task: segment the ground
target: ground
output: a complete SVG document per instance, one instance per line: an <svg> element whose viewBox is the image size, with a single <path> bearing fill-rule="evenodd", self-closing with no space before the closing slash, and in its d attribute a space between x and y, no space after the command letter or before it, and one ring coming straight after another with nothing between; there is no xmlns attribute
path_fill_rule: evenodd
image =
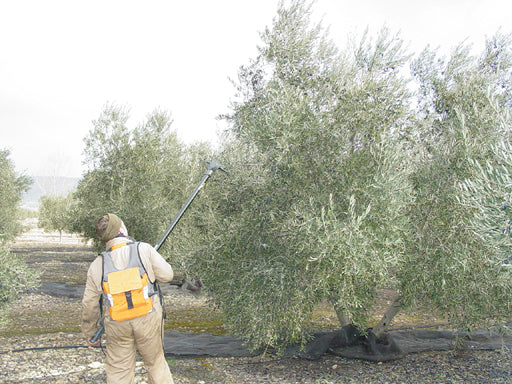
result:
<svg viewBox="0 0 512 384"><path fill-rule="evenodd" d="M404 359L383 363L373 363L327 355L316 361L310 361L298 358L282 358L272 355L239 358L185 357L168 356L168 361L177 384L199 383L285 383L323 384L338 383L512 383L512 352L505 349L494 351L431 352L407 355ZM15 303L12 309L10 327L0 331L0 383L91 383L106 382L103 364L104 357L102 349L86 347L79 329L80 317L80 297L54 297L39 291L31 293ZM96 255L90 246L84 245L80 239L69 235L47 234L34 227L11 246L15 252L26 255L27 263L41 272L41 281L46 282L61 282L69 284L83 284L88 265ZM166 290L165 301L168 313L166 327L186 332L205 332L221 334L226 332L223 326L222 316L210 307L205 295L196 295L174 288ZM424 313L400 315L394 326L433 324L443 322ZM331 329L337 325L335 315L327 306L316 311L315 323L319 329ZM137 363L136 383L148 383L142 362ZM393 292L382 292L382 310L389 303Z"/></svg>

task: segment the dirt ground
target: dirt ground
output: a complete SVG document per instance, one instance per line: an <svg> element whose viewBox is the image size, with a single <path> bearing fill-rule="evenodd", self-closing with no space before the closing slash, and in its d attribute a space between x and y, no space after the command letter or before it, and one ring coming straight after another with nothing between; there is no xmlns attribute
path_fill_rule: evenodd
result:
<svg viewBox="0 0 512 384"><path fill-rule="evenodd" d="M354 383L512 383L512 352L506 349L495 351L432 352L408 355L403 359L385 363L374 363L327 355L316 361L310 361L298 358L282 358L272 355L237 358L183 357L169 356L168 361L177 384L190 383L309 383L313 384ZM103 362L104 356L101 349L86 347L80 331L80 297L55 297L37 290L24 297L13 305L8 328L0 331L0 383L96 383L105 381ZM24 255L28 264L40 272L42 282L58 282L74 285L83 285L89 263L96 257L94 250L75 236L43 233L31 221L32 229L19 238L11 247L14 252ZM165 299L168 315L165 327L185 332L225 333L222 316L210 307L206 297L177 289L167 289ZM398 317L393 326L432 324L443 322L426 314L405 314ZM336 315L328 307L317 310L315 321L319 330L336 328ZM137 362L136 383L148 383L142 362ZM382 292L382 311L392 298L392 292Z"/></svg>

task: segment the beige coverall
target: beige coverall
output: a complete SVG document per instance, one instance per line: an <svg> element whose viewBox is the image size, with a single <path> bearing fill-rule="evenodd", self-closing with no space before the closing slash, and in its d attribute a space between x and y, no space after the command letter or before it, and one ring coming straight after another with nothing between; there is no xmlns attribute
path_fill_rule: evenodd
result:
<svg viewBox="0 0 512 384"><path fill-rule="evenodd" d="M145 316L129 320L116 322L110 319L107 311L105 318L105 333L107 342L105 366L108 384L133 384L137 349L142 356L151 384L172 384L173 380L169 367L165 359L162 342L162 309L158 295L153 295L153 301L154 311ZM97 257L91 264L87 274L86 286L82 302L82 332L87 337L91 337L97 329L97 322L100 316L100 310L99 299L103 292L101 283L102 277L102 257ZM140 243L139 248L141 260L147 272L150 281L157 281L161 284L173 280L173 271L171 267L153 247L146 243ZM122 246L113 250L111 254L114 265L117 269L122 269L127 266L129 258L129 247ZM127 242L127 238L117 237L106 243L107 251L116 245Z"/></svg>

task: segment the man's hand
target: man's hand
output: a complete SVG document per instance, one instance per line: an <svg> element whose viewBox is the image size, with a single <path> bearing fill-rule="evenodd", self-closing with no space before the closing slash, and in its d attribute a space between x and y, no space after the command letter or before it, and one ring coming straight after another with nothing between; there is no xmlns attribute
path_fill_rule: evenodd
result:
<svg viewBox="0 0 512 384"><path fill-rule="evenodd" d="M91 341L92 337L88 337L86 340L89 346L95 347L100 345L100 340L98 340L94 343L91 343Z"/></svg>

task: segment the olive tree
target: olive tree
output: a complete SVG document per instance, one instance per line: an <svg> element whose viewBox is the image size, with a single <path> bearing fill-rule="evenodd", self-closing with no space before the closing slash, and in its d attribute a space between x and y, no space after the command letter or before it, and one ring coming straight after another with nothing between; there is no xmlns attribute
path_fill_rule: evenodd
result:
<svg viewBox="0 0 512 384"><path fill-rule="evenodd" d="M38 218L38 226L46 231L58 231L61 239L62 239L62 232L72 230L71 226L73 221L72 212L73 214L74 201L72 193L71 193L66 196L47 195L40 198L40 204Z"/></svg>
<svg viewBox="0 0 512 384"><path fill-rule="evenodd" d="M128 127L129 109L112 104L107 104L99 118L93 122L94 127L85 139L85 150L86 164L89 169L79 183L74 197L76 200L74 230L83 234L90 239L95 239L94 227L97 219L108 212L116 213L125 223L131 236L139 240L155 244L190 193L199 179L210 150L206 144L195 144L188 147L180 142L175 132L171 130L172 119L168 112L157 110L147 116L146 121L133 128ZM173 258L173 265L180 267L188 265L186 258L192 248L186 241L188 239L174 235L162 248L163 253ZM183 231L183 227L192 226L193 218L185 217L176 232Z"/></svg>
<svg viewBox="0 0 512 384"><path fill-rule="evenodd" d="M500 164L492 150L500 140L510 137L510 125L504 124L510 116L511 99L510 95L512 62L510 36L498 34L487 42L484 52L479 56L472 55L469 46L459 45L447 60L430 49L425 50L413 64L413 72L420 84L420 125L424 146L423 156L411 177L415 194L414 204L409 209L411 231L400 267L401 302L406 305L422 304L447 316L452 324L467 327L509 316L511 286L510 279L504 279L501 270L502 255L494 243L485 240L474 219L481 215L481 207L469 202L474 198L467 194L467 187L461 188L467 180L483 181L477 164Z"/></svg>
<svg viewBox="0 0 512 384"><path fill-rule="evenodd" d="M8 317L10 304L17 300L30 289L39 285L39 273L27 266L23 256L12 252L6 246L0 246L0 328L5 327L9 321Z"/></svg>
<svg viewBox="0 0 512 384"><path fill-rule="evenodd" d="M27 176L23 175L17 175L15 171L14 165L9 158L9 151L5 150L0 150L0 203L2 207L0 211L0 244L4 243L13 239L23 230L20 221L21 216L20 209L20 205L23 193L26 192L33 181Z"/></svg>
<svg viewBox="0 0 512 384"><path fill-rule="evenodd" d="M23 293L29 289L37 285L38 277L37 273L29 268L24 261L22 256L11 253L7 247L9 241L13 239L21 232L22 228L20 221L20 213L19 206L21 201L22 193L27 190L31 182L30 177L17 175L12 162L9 158L9 152L3 149L0 153L0 201L2 208L0 211L0 326L5 326L7 322L7 316L9 304L16 299Z"/></svg>
<svg viewBox="0 0 512 384"><path fill-rule="evenodd" d="M405 210L411 198L400 138L410 128L409 93L399 70L408 59L401 40L384 29L374 41L367 34L353 48L340 53L328 38L323 28L310 22L311 7L302 1L293 1L287 8L282 2L272 26L264 31L258 56L248 65L240 68L237 86L237 101L232 104L232 113L226 116L230 129L223 145L223 160L231 175L216 192L216 207L212 212L209 245L200 261L201 274L219 306L225 313L231 330L251 342L254 347L275 346L307 340L312 310L323 299L332 303L342 323L350 322L365 328L379 286L392 285L392 272L397 266L403 248L402 231L406 227Z"/></svg>

